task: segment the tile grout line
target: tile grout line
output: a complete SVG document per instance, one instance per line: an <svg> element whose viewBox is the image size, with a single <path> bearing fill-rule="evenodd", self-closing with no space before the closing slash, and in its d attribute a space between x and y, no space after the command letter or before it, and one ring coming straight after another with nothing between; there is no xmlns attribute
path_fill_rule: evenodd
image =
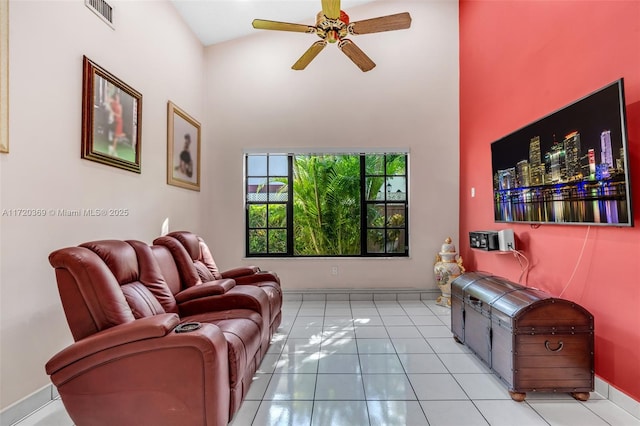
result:
<svg viewBox="0 0 640 426"><path fill-rule="evenodd" d="M428 347L436 357L444 366L445 370L449 376L453 378L456 384L462 389L467 401L470 401L475 409L484 421L490 424L484 412L482 412L477 404L478 400L471 399L470 395L454 375L451 369L442 359L450 352L438 352L431 344L415 322L417 314L415 315L409 313L404 306L400 305L402 307L403 315L409 317L412 323L411 327L416 327L420 333L420 339L416 335L416 340L424 341ZM353 330L353 335L355 346L346 353L352 353L351 350L355 349L360 375L362 382L361 386L363 391L365 408L368 424L371 425L372 420L369 402L364 381L363 365L361 355L366 355L361 350L359 342L364 338L357 338L356 331L355 316L353 312L354 307L351 301L349 301L349 309L351 313L349 320L350 330ZM375 309L376 315L372 312L371 315L375 315L381 318L385 332L387 337L383 340L388 340L391 344L393 352L400 363L404 376L409 383L413 392L421 414L428 420L425 409L417 395L414 385L408 377L407 367L402 363L398 349L398 344L391 337L389 329L393 324L388 325L382 320L383 316L377 304L372 300L372 305ZM345 305L332 306L328 301L323 301L323 310L320 345L319 346L319 352L323 353L325 348L329 348L328 353L330 353L331 346L324 346L328 335L325 333L331 333L334 329L326 329L329 325L328 321L334 318L342 317L342 315L328 316L329 309L338 308L344 309ZM311 424L313 424L314 412L316 408L316 398L318 395L318 380L321 373L319 360L315 370L315 385L312 400L310 418ZM441 326L449 327L443 320L444 316L437 308L435 310L423 303L424 306L430 310ZM305 315L299 316L303 313L303 306L301 302L298 306L296 313L291 322L289 332L298 319L305 317ZM529 409L539 418L547 424L549 424L546 418L529 403L531 401L525 401ZM584 403L580 403L590 412L598 418L609 424L606 419L594 411ZM385 402L388 403L392 400L381 399L379 400L371 400L381 404ZM349 399L326 399L333 402L344 401L349 401ZM341 324L336 322L330 326L339 329ZM316 309L320 307L311 305L309 308ZM284 345L280 352L280 354L284 353ZM407 350L406 354L415 353ZM400 314L393 314L392 316L396 316ZM495 400L502 400L500 397ZM456 373L460 375L466 373ZM258 417L254 416L254 421ZM406 326L411 326L407 323Z"/></svg>
<svg viewBox="0 0 640 426"><path fill-rule="evenodd" d="M400 361L401 365L405 374L407 381L411 387L412 391L415 395L417 404L424 416L428 423L429 423L426 411L420 402L419 398L414 386L409 377L407 370L401 360ZM391 339L391 341L397 356L399 357L396 346ZM431 348L431 347L424 336L422 336L427 345ZM413 321L411 318L407 312L407 314L413 323ZM418 327L415 324L413 325ZM427 308L429 307L425 305Z"/></svg>
<svg viewBox="0 0 640 426"><path fill-rule="evenodd" d="M349 305L351 312L351 318L353 325L354 339L356 343L356 353L358 361L358 365L361 379L362 383L362 388L364 399L365 408L368 422L371 426L371 417L369 411L367 395L366 387L364 383L364 374L361 360L360 355L360 349L358 344L358 340L356 332L355 320L353 312L353 307L350 301Z"/></svg>

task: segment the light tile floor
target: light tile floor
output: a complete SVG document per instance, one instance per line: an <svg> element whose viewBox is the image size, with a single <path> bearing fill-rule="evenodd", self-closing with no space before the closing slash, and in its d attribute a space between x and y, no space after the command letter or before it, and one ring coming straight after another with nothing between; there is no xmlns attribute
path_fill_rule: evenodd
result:
<svg viewBox="0 0 640 426"><path fill-rule="evenodd" d="M609 401L594 393L588 402L576 401L567 394L528 394L525 402L518 403L511 400L505 385L492 374L473 354L452 339L450 331L450 311L430 301L285 301L283 308L283 323L263 361L245 400L232 422L232 426L299 425L321 426L412 425L453 426L476 425L510 426L543 425L589 425L640 426L640 421ZM56 400L19 422L16 426L72 426L71 421L60 401Z"/></svg>

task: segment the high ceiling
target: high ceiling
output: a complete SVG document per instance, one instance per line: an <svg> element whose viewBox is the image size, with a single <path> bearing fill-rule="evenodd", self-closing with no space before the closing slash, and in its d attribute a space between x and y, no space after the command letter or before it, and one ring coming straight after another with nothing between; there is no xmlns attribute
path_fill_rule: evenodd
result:
<svg viewBox="0 0 640 426"><path fill-rule="evenodd" d="M171 0L177 10L202 43L206 46L251 34L256 32L251 23L256 18L286 22L309 24L314 25L316 13L321 10L321 0ZM341 0L341 8L347 12L349 8L359 5L372 2L374 0Z"/></svg>

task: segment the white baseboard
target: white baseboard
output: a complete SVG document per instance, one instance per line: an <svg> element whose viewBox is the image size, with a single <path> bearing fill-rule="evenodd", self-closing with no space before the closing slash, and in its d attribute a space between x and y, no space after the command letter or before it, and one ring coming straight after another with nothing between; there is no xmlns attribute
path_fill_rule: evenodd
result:
<svg viewBox="0 0 640 426"><path fill-rule="evenodd" d="M619 390L608 384L607 382L596 376L595 379L595 392L602 396L604 398L610 401L636 418L640 420L640 401L637 401Z"/></svg>
<svg viewBox="0 0 640 426"><path fill-rule="evenodd" d="M442 293L436 289L419 289L415 288L397 289L347 289L314 289L292 290L283 290L283 298L287 301L366 301L386 300L388 301L399 300L435 300Z"/></svg>
<svg viewBox="0 0 640 426"><path fill-rule="evenodd" d="M4 409L0 413L0 426L10 426L32 413L53 400L59 397L56 387L52 384L48 384L22 399Z"/></svg>

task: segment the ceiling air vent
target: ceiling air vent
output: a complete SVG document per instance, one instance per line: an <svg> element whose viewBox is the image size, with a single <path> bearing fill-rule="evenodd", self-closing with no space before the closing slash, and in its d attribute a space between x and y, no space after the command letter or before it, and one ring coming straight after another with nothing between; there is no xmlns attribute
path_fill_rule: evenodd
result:
<svg viewBox="0 0 640 426"><path fill-rule="evenodd" d="M85 0L85 5L106 23L112 28L114 28L113 21L113 7L103 0Z"/></svg>

